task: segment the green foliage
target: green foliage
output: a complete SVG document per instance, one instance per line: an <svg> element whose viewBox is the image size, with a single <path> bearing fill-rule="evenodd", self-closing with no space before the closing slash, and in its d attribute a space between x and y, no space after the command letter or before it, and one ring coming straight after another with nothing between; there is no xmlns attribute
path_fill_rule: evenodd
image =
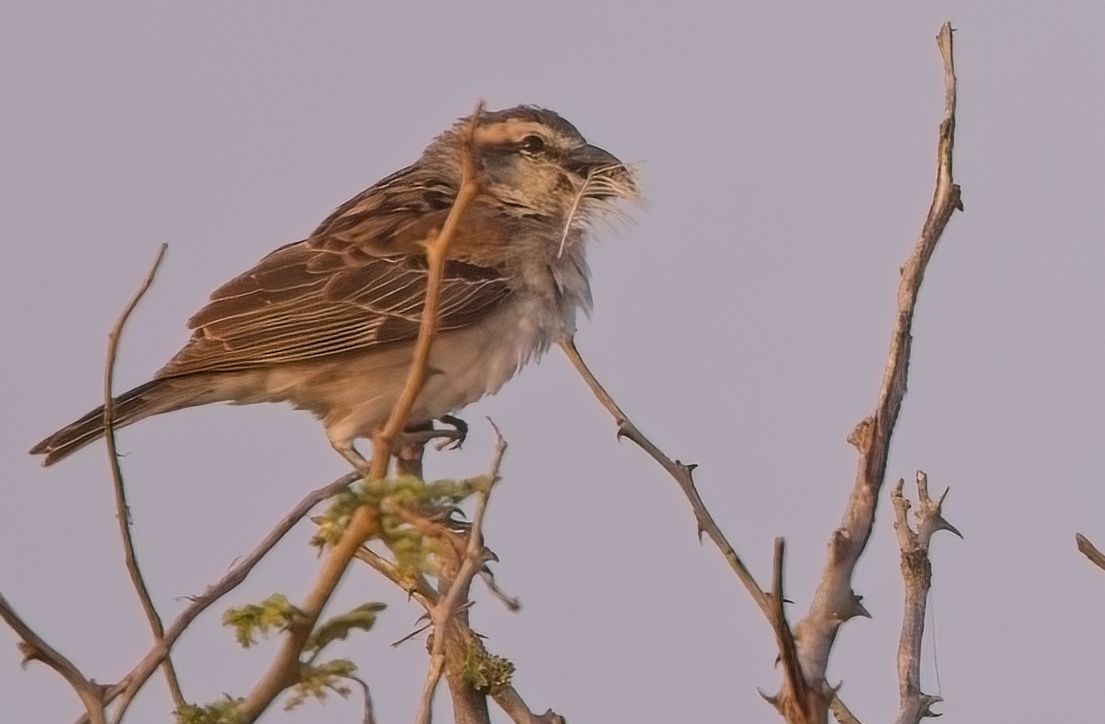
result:
<svg viewBox="0 0 1105 724"><path fill-rule="evenodd" d="M357 669L353 663L346 659L336 659L320 664L302 664L300 668L300 681L292 688L292 692L284 706L285 711L299 707L309 698L314 698L321 702L325 700L329 690L345 698L350 694L350 689L342 681L352 676Z"/></svg>
<svg viewBox="0 0 1105 724"><path fill-rule="evenodd" d="M493 695L510 684L515 668L512 662L503 657L490 654L473 646L469 651L464 664L463 675L465 682L474 690L485 695Z"/></svg>
<svg viewBox="0 0 1105 724"><path fill-rule="evenodd" d="M176 724L246 724L246 719L241 713L238 707L242 699L235 699L228 696L222 700L208 705L197 705L187 704L175 712Z"/></svg>
<svg viewBox="0 0 1105 724"><path fill-rule="evenodd" d="M370 506L379 513L379 528L374 538L382 541L393 554L400 571L407 573L435 573L435 567L432 563L435 541L409 523L410 513L426 519L442 521L446 525L453 525L450 519L457 514L459 504L478 491L486 491L492 482L491 476L484 475L464 480L441 480L428 483L414 476L405 476L371 483L363 482L334 498L327 512L315 519L318 528L311 542L321 550L336 543L344 532L354 512L361 506Z"/></svg>
<svg viewBox="0 0 1105 724"><path fill-rule="evenodd" d="M370 602L359 606L345 613L331 618L316 627L309 638L304 650L319 652L326 646L336 640L345 640L353 629L369 631L375 623L377 614L386 608L386 603Z"/></svg>
<svg viewBox="0 0 1105 724"><path fill-rule="evenodd" d="M256 636L265 637L274 630L284 630L301 619L302 613L282 594L273 594L259 604L250 604L240 607L227 609L223 617L223 625L234 628L237 641L242 647L247 648L256 643Z"/></svg>

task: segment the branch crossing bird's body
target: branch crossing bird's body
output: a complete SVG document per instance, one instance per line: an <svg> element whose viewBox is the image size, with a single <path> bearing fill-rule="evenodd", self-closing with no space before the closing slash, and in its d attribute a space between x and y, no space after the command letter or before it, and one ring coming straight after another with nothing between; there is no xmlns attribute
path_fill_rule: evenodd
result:
<svg viewBox="0 0 1105 724"><path fill-rule="evenodd" d="M417 163L388 177L342 205L305 240L277 249L248 271L215 291L207 305L188 322L194 336L153 380L120 396L114 403L115 424L121 427L154 414L219 401L244 404L287 401L321 419L333 447L360 469L367 466L352 441L370 435L387 419L407 376L425 295L427 269L422 244L441 228L460 186L461 122L431 144ZM616 199L635 196L634 177L614 156L585 142L576 129L550 110L522 107L480 115L472 137L481 190L460 220L445 266L437 334L431 351L428 378L409 418L411 424L425 423L498 390L522 366L574 331L577 311L589 311L591 298L583 237L590 222ZM102 407L48 437L32 449L48 466L103 435Z"/></svg>

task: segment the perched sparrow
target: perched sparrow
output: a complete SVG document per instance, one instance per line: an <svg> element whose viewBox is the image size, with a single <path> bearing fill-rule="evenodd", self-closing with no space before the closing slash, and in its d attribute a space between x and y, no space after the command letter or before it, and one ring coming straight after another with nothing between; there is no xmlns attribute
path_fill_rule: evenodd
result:
<svg viewBox="0 0 1105 724"><path fill-rule="evenodd" d="M460 184L464 118L430 144L416 163L383 179L339 207L307 239L280 248L212 294L210 303L190 319L191 340L150 380L114 400L114 424L120 427L156 414L214 402L244 404L287 401L318 416L333 447L362 472L369 466L353 445L356 438L369 436L386 421L405 381L423 308L427 271L422 242L443 226ZM636 196L634 176L615 156L587 142L574 126L550 110L526 106L479 114L471 138L481 190L462 217L445 266L437 336L432 346L427 381L408 419L411 425L427 423L497 390L527 362L542 354L552 343L574 332L577 310L589 310L591 299L583 238L588 226L617 199ZM104 435L101 407L37 443L30 453L43 455L48 466Z"/></svg>

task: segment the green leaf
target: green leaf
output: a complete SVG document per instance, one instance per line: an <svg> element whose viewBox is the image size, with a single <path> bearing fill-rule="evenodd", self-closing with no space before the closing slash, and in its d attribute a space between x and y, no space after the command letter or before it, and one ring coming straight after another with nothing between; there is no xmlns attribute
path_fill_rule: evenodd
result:
<svg viewBox="0 0 1105 724"><path fill-rule="evenodd" d="M273 594L259 604L249 604L241 607L228 609L223 615L223 625L234 628L237 641L242 647L247 648L256 643L255 636L265 637L274 630L284 630L301 618L303 614L282 594Z"/></svg>
<svg viewBox="0 0 1105 724"><path fill-rule="evenodd" d="M345 613L332 617L317 627L308 640L305 650L319 651L329 644L336 640L345 640L353 629L369 631L375 623L377 614L386 608L386 603L370 602L359 606Z"/></svg>
<svg viewBox="0 0 1105 724"><path fill-rule="evenodd" d="M208 705L197 705L187 704L174 712L177 724L245 724L247 720L241 712L238 705L244 700L240 698L235 699L228 696L223 700Z"/></svg>

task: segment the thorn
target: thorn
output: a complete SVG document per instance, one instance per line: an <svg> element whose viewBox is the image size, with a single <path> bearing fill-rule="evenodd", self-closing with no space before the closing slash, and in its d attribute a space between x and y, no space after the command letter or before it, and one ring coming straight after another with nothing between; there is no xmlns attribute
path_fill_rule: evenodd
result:
<svg viewBox="0 0 1105 724"><path fill-rule="evenodd" d="M856 617L863 617L871 619L874 618L862 603L863 596L852 592L852 600L848 608L841 612L839 617L841 621L846 621Z"/></svg>
<svg viewBox="0 0 1105 724"><path fill-rule="evenodd" d="M937 502L937 509L939 510L942 506L945 500L950 492L950 486L948 486L943 493L939 498Z"/></svg>
<svg viewBox="0 0 1105 724"><path fill-rule="evenodd" d="M763 699L777 709L779 706L779 701L778 696L774 696L766 694L763 690L758 687L757 686L756 690Z"/></svg>
<svg viewBox="0 0 1105 724"><path fill-rule="evenodd" d="M942 516L937 513L936 520L936 530L945 530L957 536L962 540L964 540L963 534L953 525Z"/></svg>

